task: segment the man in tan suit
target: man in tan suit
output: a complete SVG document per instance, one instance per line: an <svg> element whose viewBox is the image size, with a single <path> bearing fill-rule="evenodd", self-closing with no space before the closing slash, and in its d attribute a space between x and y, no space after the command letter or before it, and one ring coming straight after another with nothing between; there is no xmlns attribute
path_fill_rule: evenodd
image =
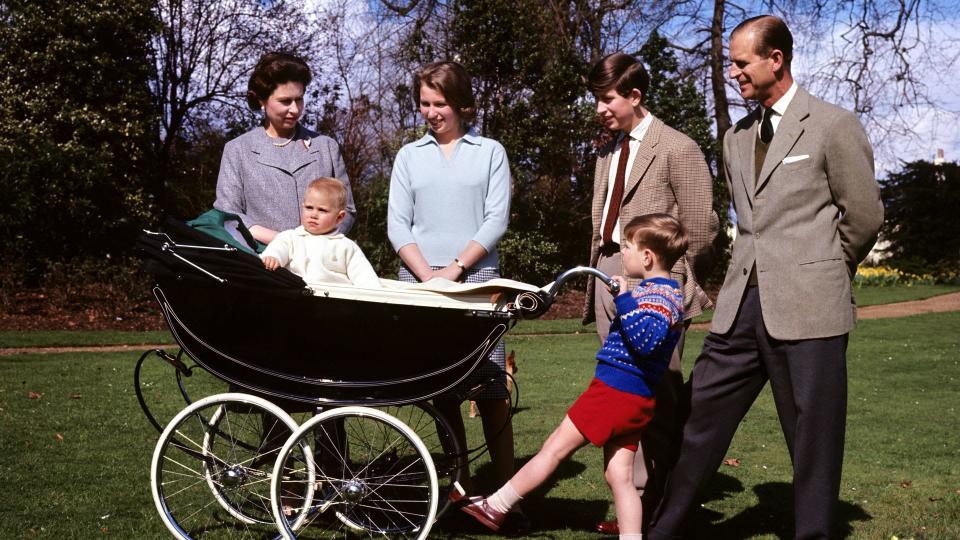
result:
<svg viewBox="0 0 960 540"><path fill-rule="evenodd" d="M721 462L740 422L768 379L793 465L796 538L830 538L832 534L842 466L847 394L845 354L848 334L856 318L850 282L858 264L873 246L884 214L873 172L873 154L864 130L853 114L811 96L793 81L790 69L793 39L785 23L775 16L749 18L733 30L729 47L730 77L738 83L742 97L759 102L759 107L729 130L724 139L724 165L737 217L738 233L709 333L691 376L691 413L684 429L681 452L648 538L676 538L697 498Z"/></svg>
<svg viewBox="0 0 960 540"><path fill-rule="evenodd" d="M593 66L587 81L597 101L597 113L608 129L619 135L600 150L595 170L590 265L609 275L623 275L619 244L622 227L634 217L654 213L668 213L682 222L689 238L688 252L671 268L671 277L681 284L684 294L684 318L686 323L712 305L694 275L694 268L703 268L718 228L718 219L712 208L712 178L704 157L696 143L685 135L667 126L642 105L649 86L649 77L642 64L632 56L619 52L603 58ZM653 420L646 430L636 458L634 478L646 508L652 510L658 501L670 467L676 456L680 435L680 418L677 410L683 384L680 363L684 341L682 334L668 369L656 391L656 408ZM613 298L605 285L591 278L588 282L584 324L595 319L601 343L605 340L616 311ZM596 529L607 534L618 534L616 522L600 522ZM631 289L639 285L639 280L627 280Z"/></svg>

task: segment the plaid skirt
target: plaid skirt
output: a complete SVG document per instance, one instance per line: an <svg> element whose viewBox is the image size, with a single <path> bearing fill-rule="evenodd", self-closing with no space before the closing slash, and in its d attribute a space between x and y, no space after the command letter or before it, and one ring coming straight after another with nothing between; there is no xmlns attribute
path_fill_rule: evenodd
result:
<svg viewBox="0 0 960 540"><path fill-rule="evenodd" d="M469 399L505 399L509 398L506 385L506 362L505 345L501 340L490 354L487 359L483 360L470 376L448 393L465 397L469 394ZM463 280L467 283L480 283L500 277L499 271L493 268L466 269ZM411 283L418 283L419 281L405 265L401 265L398 274L399 281ZM475 394L469 393L472 388L492 379L490 383L485 385L482 390ZM433 270L439 270L444 267L434 266Z"/></svg>

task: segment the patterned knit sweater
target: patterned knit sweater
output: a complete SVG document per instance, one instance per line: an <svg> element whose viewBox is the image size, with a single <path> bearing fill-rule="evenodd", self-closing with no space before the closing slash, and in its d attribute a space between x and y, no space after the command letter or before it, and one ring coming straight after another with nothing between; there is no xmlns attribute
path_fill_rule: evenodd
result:
<svg viewBox="0 0 960 540"><path fill-rule="evenodd" d="M594 375L611 387L621 391L652 398L656 385L669 364L671 356L680 335L678 323L682 321L683 295L678 283L668 278L652 278L642 281L636 289L619 295L615 300L617 315L611 324L609 336L597 354L598 364Z"/></svg>

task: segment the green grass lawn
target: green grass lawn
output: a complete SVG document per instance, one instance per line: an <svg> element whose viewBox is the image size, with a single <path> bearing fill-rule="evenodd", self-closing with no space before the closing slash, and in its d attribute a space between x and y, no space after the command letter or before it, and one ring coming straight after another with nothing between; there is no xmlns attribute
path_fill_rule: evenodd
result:
<svg viewBox="0 0 960 540"><path fill-rule="evenodd" d="M858 306L866 306L925 299L931 297L960 291L960 285L924 285L904 286L900 285L888 287L866 287L853 290ZM515 335L524 334L589 333L595 332L595 325L582 326L578 319L564 319L562 320L533 320L520 322L512 333ZM708 309L705 313L694 318L693 323L701 323L708 322L712 319L713 311ZM0 342L4 338L0 333Z"/></svg>
<svg viewBox="0 0 960 540"><path fill-rule="evenodd" d="M0 357L0 538L168 538L149 495L149 464L157 435L138 408L131 382L135 353L69 353ZM848 354L850 389L849 414L840 520L849 538L868 539L912 538L929 540L960 538L960 389L960 312L861 322L852 335ZM699 538L788 538L792 536L790 465L769 392L765 391L743 422L727 456L740 459L739 468L724 466L709 486L703 506L691 519ZM529 459L591 377L597 342L592 333L549 336L509 335L506 346L517 351L522 408L515 420L517 461ZM596 520L613 515L612 504L602 476L600 450L587 447L563 466L550 485L528 497L524 505L540 536L562 539L598 537L585 531ZM145 367L148 394L164 422L182 407L169 366L151 359ZM187 381L198 395L224 390L224 384L200 374ZM434 529L438 538L494 538L475 528L461 534L440 529ZM692 365L704 334L692 331L687 346L687 370ZM472 443L479 441L479 420L467 420ZM487 464L483 458L474 465L481 478ZM30 391L42 394L38 399L29 399Z"/></svg>
<svg viewBox="0 0 960 540"><path fill-rule="evenodd" d="M40 331L18 332L6 331L0 332L0 347L53 347L76 346L118 345L133 345L173 343L173 339L168 330L147 332L125 331L88 331L63 330L59 331Z"/></svg>
<svg viewBox="0 0 960 540"><path fill-rule="evenodd" d="M960 291L960 285L922 285L904 286L900 285L889 287L872 287L854 288L854 295L859 307L915 300L920 300L944 294Z"/></svg>

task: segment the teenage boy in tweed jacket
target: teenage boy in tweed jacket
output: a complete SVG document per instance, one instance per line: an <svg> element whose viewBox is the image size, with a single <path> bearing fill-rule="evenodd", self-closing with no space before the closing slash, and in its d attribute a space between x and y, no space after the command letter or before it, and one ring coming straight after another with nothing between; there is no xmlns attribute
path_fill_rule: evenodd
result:
<svg viewBox="0 0 960 540"><path fill-rule="evenodd" d="M636 216L663 212L677 218L687 231L689 242L688 250L670 269L670 277L679 283L683 292L683 310L686 323L712 305L694 274L694 268L705 268L718 227L718 219L712 208L712 178L704 157L694 140L666 125L647 110L643 102L649 86L649 77L643 65L634 57L617 51L593 65L586 82L596 99L598 118L616 135L611 142L600 148L595 170L590 265L609 275L623 275L620 247L623 226ZM634 481L647 509L656 508L668 473L676 456L681 431L678 407L683 384L680 363L684 340L682 333L657 393L657 409L653 421L646 431L636 458ZM600 341L604 342L616 309L613 297L602 283L590 277L587 285L584 324L595 320ZM601 522L596 526L601 533L617 534L616 522ZM636 288L638 281L629 279L628 288Z"/></svg>

